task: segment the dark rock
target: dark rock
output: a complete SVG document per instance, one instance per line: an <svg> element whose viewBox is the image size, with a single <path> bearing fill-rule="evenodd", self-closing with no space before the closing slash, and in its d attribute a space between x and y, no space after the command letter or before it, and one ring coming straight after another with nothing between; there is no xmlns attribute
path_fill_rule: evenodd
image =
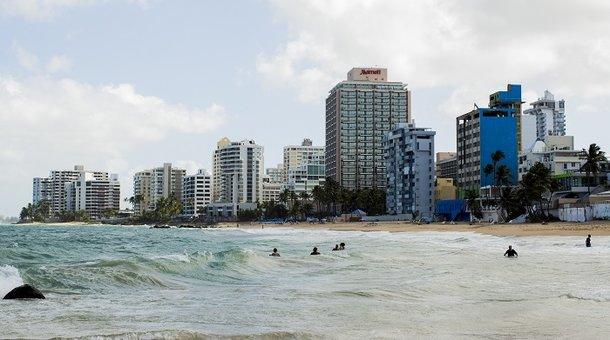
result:
<svg viewBox="0 0 610 340"><path fill-rule="evenodd" d="M28 284L23 285L15 288L5 295L3 299L45 299L45 297L39 290L32 286Z"/></svg>

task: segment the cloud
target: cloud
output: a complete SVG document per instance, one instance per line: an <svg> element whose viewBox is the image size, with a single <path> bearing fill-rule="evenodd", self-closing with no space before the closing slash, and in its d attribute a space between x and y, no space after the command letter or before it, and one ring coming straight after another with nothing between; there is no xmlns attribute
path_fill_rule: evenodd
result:
<svg viewBox="0 0 610 340"><path fill-rule="evenodd" d="M18 61L20 65L29 71L34 72L38 71L39 67L39 60L38 56L25 49L21 46L16 43L13 43L13 50Z"/></svg>
<svg viewBox="0 0 610 340"><path fill-rule="evenodd" d="M484 88L483 99L491 90L509 82L519 82L558 88L570 94L588 96L610 96L610 68L607 62L610 51L610 40L606 36L610 28L610 3L603 1L562 2L550 1L521 1L500 2L476 1L411 1L391 0L380 2L364 0L313 1L307 0L285 1L271 0L276 16L290 27L290 37L273 51L267 51L259 56L257 68L265 83L285 87L291 87L300 100L315 102L323 100L329 88L342 79L352 66L388 66L390 80L406 81L413 88L452 87L459 94L473 88ZM462 104L469 107L476 98L463 98Z"/></svg>
<svg viewBox="0 0 610 340"><path fill-rule="evenodd" d="M67 56L63 55L54 55L48 63L46 67L47 72L52 73L63 72L69 70L71 66L71 62L69 58Z"/></svg>
<svg viewBox="0 0 610 340"><path fill-rule="evenodd" d="M129 172L134 166L129 157L141 152L150 153L154 157L155 150L147 148L148 143L158 143L176 134L190 134L204 136L222 126L226 120L225 108L217 104L212 104L205 108L190 107L180 104L169 103L158 97L141 94L130 84L94 85L70 79L56 79L46 76L36 76L21 78L0 75L0 135L2 139L2 149L0 161L4 176L0 178L1 194L0 200L6 202L27 197L32 177L44 175L49 168L69 168L75 163L119 173L124 184L130 182ZM129 187L123 187L124 196L129 194ZM14 204L23 204L27 202L21 201Z"/></svg>

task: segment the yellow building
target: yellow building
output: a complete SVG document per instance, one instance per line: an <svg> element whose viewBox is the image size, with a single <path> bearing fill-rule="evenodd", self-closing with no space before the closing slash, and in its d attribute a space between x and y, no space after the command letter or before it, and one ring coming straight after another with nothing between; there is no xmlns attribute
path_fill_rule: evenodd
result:
<svg viewBox="0 0 610 340"><path fill-rule="evenodd" d="M456 199L456 191L457 189L452 178L436 178L435 195L435 200L449 200Z"/></svg>

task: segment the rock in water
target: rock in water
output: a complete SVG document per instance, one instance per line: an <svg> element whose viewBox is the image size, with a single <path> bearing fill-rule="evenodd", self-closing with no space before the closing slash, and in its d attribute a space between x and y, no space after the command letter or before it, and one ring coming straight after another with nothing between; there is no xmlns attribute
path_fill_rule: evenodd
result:
<svg viewBox="0 0 610 340"><path fill-rule="evenodd" d="M5 295L3 299L45 299L44 295L40 291L34 287L28 284L23 285L15 288Z"/></svg>

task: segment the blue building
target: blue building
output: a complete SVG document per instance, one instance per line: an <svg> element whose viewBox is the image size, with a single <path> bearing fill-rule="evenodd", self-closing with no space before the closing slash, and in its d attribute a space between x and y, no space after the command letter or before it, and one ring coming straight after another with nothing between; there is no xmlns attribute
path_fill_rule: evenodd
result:
<svg viewBox="0 0 610 340"><path fill-rule="evenodd" d="M473 189L477 190L481 187L495 184L494 174L486 175L483 168L492 163L491 155L498 150L503 152L505 157L496 164L497 168L501 165L507 166L510 172L509 184L516 184L518 176L519 124L519 119L521 107L521 86L509 84L507 91L500 91L490 95L490 108L475 107L475 109L456 118L456 125L458 172L458 188L463 189Z"/></svg>

